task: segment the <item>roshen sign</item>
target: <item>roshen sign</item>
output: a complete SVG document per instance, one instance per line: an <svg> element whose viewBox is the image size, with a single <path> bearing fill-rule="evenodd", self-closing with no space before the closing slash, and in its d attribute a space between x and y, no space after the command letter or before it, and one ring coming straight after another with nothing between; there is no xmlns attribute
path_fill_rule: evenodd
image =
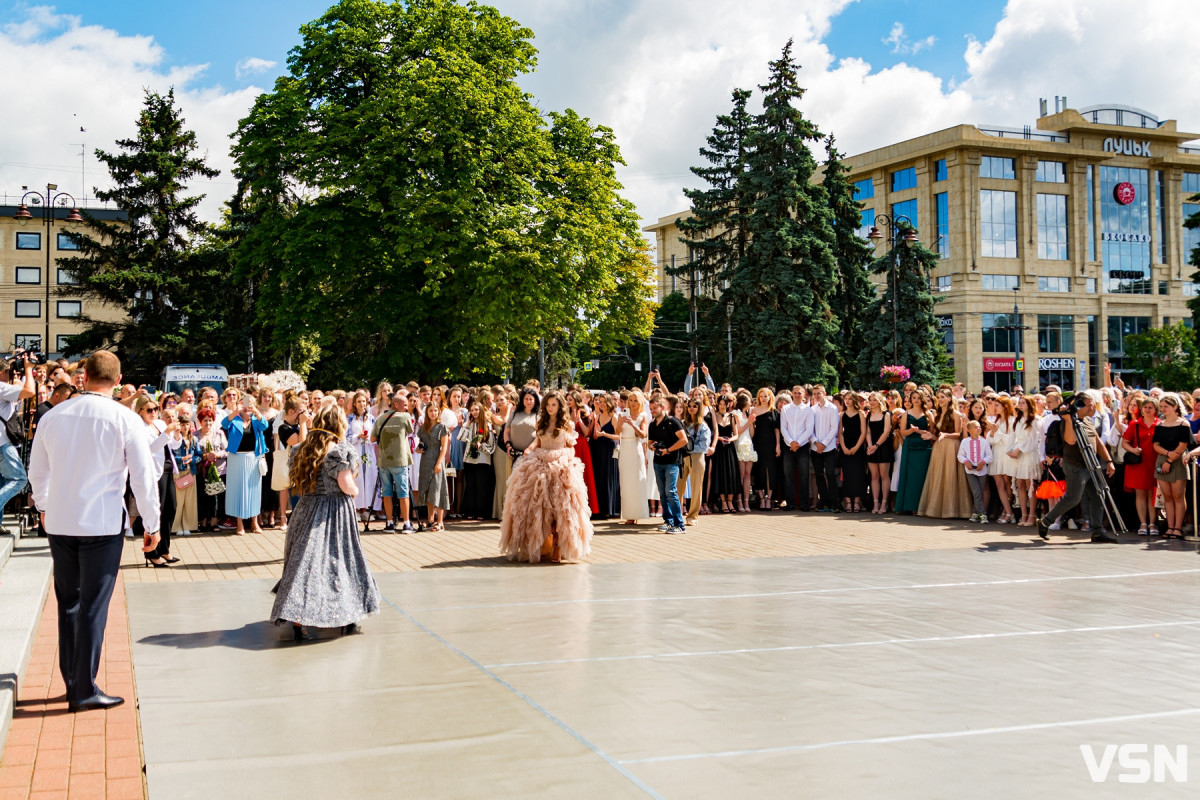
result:
<svg viewBox="0 0 1200 800"><path fill-rule="evenodd" d="M1151 146L1149 140L1138 141L1126 138L1107 137L1103 141L1103 152L1133 156L1146 157L1151 157Z"/></svg>

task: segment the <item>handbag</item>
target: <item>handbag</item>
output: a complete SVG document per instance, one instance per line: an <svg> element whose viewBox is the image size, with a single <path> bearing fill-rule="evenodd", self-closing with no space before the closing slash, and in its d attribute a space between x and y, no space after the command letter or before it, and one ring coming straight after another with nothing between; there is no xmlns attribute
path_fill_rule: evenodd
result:
<svg viewBox="0 0 1200 800"><path fill-rule="evenodd" d="M1136 454L1126 451L1123 457L1123 463L1127 465L1136 465L1142 463L1143 458L1142 454ZM1140 448L1140 430L1137 422L1135 420L1135 447Z"/></svg>
<svg viewBox="0 0 1200 800"><path fill-rule="evenodd" d="M195 476L190 472L186 472L180 474L175 477L175 483L177 490L183 490L191 487L195 485Z"/></svg>
<svg viewBox="0 0 1200 800"><path fill-rule="evenodd" d="M290 486L290 481L288 457L288 451L283 448L279 448L272 452L272 458L271 489L275 491L280 491L287 490Z"/></svg>
<svg viewBox="0 0 1200 800"><path fill-rule="evenodd" d="M265 454L260 456L257 462L257 468L260 476L265 477L268 473L268 466L266 460Z"/></svg>

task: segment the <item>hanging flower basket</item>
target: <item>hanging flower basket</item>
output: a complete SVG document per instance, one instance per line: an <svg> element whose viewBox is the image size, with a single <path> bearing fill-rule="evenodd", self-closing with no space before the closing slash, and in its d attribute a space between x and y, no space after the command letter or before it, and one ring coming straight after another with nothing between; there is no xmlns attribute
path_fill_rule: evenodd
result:
<svg viewBox="0 0 1200 800"><path fill-rule="evenodd" d="M902 365L886 365L881 368L880 376L883 381L887 383L896 384L902 383L910 379L911 374L909 369Z"/></svg>

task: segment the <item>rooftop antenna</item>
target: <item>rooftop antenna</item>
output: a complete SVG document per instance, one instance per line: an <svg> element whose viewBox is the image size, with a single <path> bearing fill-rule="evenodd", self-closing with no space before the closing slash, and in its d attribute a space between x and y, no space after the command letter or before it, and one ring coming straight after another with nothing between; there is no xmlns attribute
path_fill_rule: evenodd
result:
<svg viewBox="0 0 1200 800"><path fill-rule="evenodd" d="M1043 117L1047 116L1048 112L1048 103L1047 99L1043 98L1039 98L1039 117Z"/></svg>
<svg viewBox="0 0 1200 800"><path fill-rule="evenodd" d="M81 161L81 185L80 204L86 207L86 196L87 192L86 183L86 141L77 144L81 149L80 153ZM87 132L83 126L79 126L79 132L83 134ZM72 115L77 118L77 113Z"/></svg>

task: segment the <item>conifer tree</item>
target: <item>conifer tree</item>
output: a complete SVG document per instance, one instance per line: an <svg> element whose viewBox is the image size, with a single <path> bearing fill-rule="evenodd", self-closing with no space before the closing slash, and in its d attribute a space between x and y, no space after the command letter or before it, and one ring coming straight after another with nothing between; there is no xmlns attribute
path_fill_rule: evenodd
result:
<svg viewBox="0 0 1200 800"><path fill-rule="evenodd" d="M870 280L868 271L873 258L873 246L858 234L861 223L861 205L854 197L854 187L847 179L848 169L842 164L833 137L825 140L827 154L823 182L833 215L834 251L837 262L837 283L832 305L840 325L839 345L834 354L834 366L840 378L859 388L874 385L873 376L858 374L857 352L864 339L866 318L876 298L876 292Z"/></svg>
<svg viewBox="0 0 1200 800"><path fill-rule="evenodd" d="M748 227L750 238L745 257L732 275L725 300L731 305L735 347L733 371L737 379L753 384L776 385L799 382L837 382L831 361L841 332L829 299L836 286L837 267L833 250L832 215L824 187L812 181L817 165L809 146L822 138L816 127L794 105L805 93L799 84L790 40L778 60L771 62L769 81L762 86L764 111L755 120L748 142L750 150L742 183L752 204Z"/></svg>
<svg viewBox="0 0 1200 800"><path fill-rule="evenodd" d="M117 140L118 152L95 151L96 157L108 167L114 187L96 191L97 199L112 203L129 216L125 222L104 222L85 215L85 230L67 233L78 246L79 256L60 260L60 265L71 272L77 284L60 287L59 295L82 298L88 305L121 311L120 315L88 313L83 316L84 330L71 338L74 353L107 346L115 347L122 360L126 375L152 380L164 364L186 356L191 348L209 341L194 327L219 323L221 306L228 304L215 289L224 277L209 258L194 252L195 242L209 230L195 212L204 195L186 196L187 185L193 178L218 176L197 153L196 133L186 128L171 89L166 95L146 91L135 138Z"/></svg>
<svg viewBox="0 0 1200 800"><path fill-rule="evenodd" d="M941 367L946 361L945 348L937 318L934 314L935 300L930 287L930 276L938 260L938 255L918 242L906 244L903 237L914 228L903 221L897 224L897 242L894 248L875 260L872 266L872 273L886 275L886 291L873 303L864 323L863 346L858 360L859 374L878 385L880 368L886 364L899 364L909 368L913 380L919 383L935 384L941 379Z"/></svg>

